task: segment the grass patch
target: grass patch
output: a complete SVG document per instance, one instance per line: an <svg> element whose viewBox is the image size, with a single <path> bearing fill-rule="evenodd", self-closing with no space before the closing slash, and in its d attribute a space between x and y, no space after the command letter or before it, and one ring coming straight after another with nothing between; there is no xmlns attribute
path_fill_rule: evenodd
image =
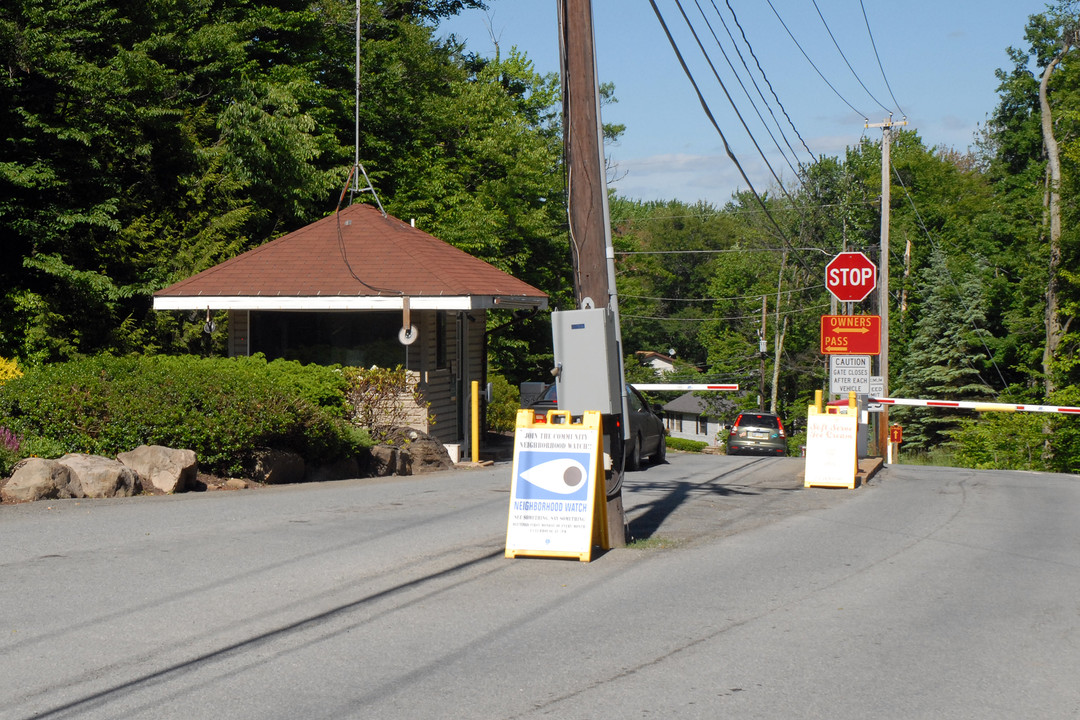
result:
<svg viewBox="0 0 1080 720"><path fill-rule="evenodd" d="M668 549L678 547L682 542L660 536L655 536L646 538L636 539L627 543L627 549L634 549L643 550L654 549Z"/></svg>
<svg viewBox="0 0 1080 720"><path fill-rule="evenodd" d="M961 468L966 467L960 460L958 453L953 450L945 448L938 448L928 451L917 451L903 452L902 448L896 459L896 464Z"/></svg>

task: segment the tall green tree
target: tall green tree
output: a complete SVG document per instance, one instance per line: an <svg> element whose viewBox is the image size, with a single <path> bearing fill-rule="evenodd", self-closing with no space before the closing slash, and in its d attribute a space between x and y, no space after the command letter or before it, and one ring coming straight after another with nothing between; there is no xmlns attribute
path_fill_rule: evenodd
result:
<svg viewBox="0 0 1080 720"><path fill-rule="evenodd" d="M1069 309L1080 291L1069 272L1080 260L1080 234L1075 231L1076 145L1080 136L1077 111L1080 106L1080 76L1073 61L1079 5L1071 0L1048 6L1047 11L1030 17L1024 32L1027 49L1009 48L1013 69L998 71L1000 102L990 122L983 152L990 157L990 172L1009 196L1018 227L1017 237L1028 240L1012 250L1033 259L1033 267L1024 268L1023 279L1037 277L1042 281L1028 296L1022 312L1042 318L1041 366L1038 378L1043 398L1055 389L1076 383L1080 378L1071 362L1078 344ZM1030 70L1032 66L1039 68L1037 75Z"/></svg>
<svg viewBox="0 0 1080 720"><path fill-rule="evenodd" d="M931 262L920 274L920 280L926 289L919 320L907 349L907 358L895 389L898 396L962 401L991 399L997 395L986 377L990 365L980 335L986 323L983 276L986 268L980 263L950 266L944 251L937 249L931 253ZM905 445L926 451L952 440L960 424L959 414L951 414L935 409L898 407L894 414L904 426Z"/></svg>
<svg viewBox="0 0 1080 720"><path fill-rule="evenodd" d="M384 204L393 212L420 220L421 226L559 297L568 282L568 253L558 240L562 222L556 80L535 74L528 59L514 51L498 63L481 62L454 40L436 35L440 20L465 8L484 7L480 0L361 1L360 137L353 132L355 8L351 0L175 1L17 0L0 8L0 122L7 132L0 140L0 232L6 238L0 272L0 353L39 362L102 350L195 349L202 320L151 313L150 292L331 212L352 161L355 142ZM523 355L519 326L516 352L503 353L511 360Z"/></svg>

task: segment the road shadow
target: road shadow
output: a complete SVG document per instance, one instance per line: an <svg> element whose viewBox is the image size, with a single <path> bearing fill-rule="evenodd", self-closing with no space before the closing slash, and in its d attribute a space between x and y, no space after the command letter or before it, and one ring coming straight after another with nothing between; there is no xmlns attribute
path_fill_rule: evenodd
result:
<svg viewBox="0 0 1080 720"><path fill-rule="evenodd" d="M628 536L634 540L641 540L651 538L666 520L677 510L693 497L698 497L704 494L715 496L752 496L761 494L756 490L725 485L714 485L711 480L708 484L678 481L665 483L636 483L630 492L634 493L652 490L668 490L665 494L643 505L638 505L635 509L645 508L645 511L628 522ZM624 484L624 493L629 489Z"/></svg>

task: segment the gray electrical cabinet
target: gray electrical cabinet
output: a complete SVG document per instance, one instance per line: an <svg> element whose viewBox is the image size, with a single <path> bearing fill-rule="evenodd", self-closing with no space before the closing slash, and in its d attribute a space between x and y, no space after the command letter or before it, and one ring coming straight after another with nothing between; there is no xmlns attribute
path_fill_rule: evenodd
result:
<svg viewBox="0 0 1080 720"><path fill-rule="evenodd" d="M598 411L604 414L622 414L623 392L619 342L616 336L614 316L608 308L556 311L551 314L555 363L558 372L556 376L558 407L576 416L588 411Z"/></svg>

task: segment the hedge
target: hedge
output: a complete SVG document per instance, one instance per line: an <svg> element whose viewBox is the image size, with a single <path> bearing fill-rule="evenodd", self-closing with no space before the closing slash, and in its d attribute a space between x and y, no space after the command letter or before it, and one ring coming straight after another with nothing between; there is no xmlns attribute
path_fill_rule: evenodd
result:
<svg viewBox="0 0 1080 720"><path fill-rule="evenodd" d="M255 449L269 447L295 451L311 462L331 461L353 454L370 441L365 432L345 422L345 384L338 369L283 361L268 362L261 356L238 358L200 358L189 356L99 356L33 368L0 386L0 423L22 449L14 454L26 456L26 448L46 447L65 452L79 452L112 456L143 444L157 444L195 450L202 468L220 474L239 474L247 468Z"/></svg>

